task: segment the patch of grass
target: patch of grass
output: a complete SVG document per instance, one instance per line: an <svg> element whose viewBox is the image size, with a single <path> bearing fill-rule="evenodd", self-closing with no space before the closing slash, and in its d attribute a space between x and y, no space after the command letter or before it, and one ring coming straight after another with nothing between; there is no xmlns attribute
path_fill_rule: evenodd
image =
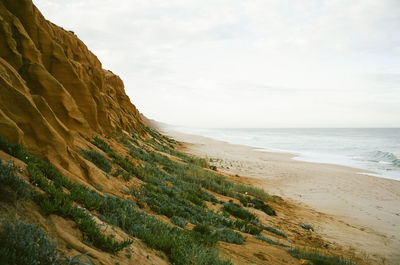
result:
<svg viewBox="0 0 400 265"><path fill-rule="evenodd" d="M129 240L125 240L121 242L114 241L112 236L105 236L101 231L92 217L86 210L73 205L73 201L79 203L92 210L100 210L104 205L105 198L97 193L81 185L69 181L53 166L43 161L39 160L36 164L32 163L28 164L28 170L32 183L36 184L47 194L42 194L38 192L34 193L33 198L46 213L54 213L73 220L77 223L79 229L83 232L84 238L95 246L105 251L113 252L117 252L130 245L133 241ZM63 186L71 192L68 194L63 191Z"/></svg>
<svg viewBox="0 0 400 265"><path fill-rule="evenodd" d="M103 171L110 174L112 166L110 162L105 156L96 151L92 150L81 150L81 153L84 158L90 161Z"/></svg>
<svg viewBox="0 0 400 265"><path fill-rule="evenodd" d="M139 197L141 201L146 202L153 211L171 218L174 216L178 216L188 220L194 224L207 224L214 225L233 226L233 222L229 219L210 211L206 208L194 204L180 195L183 194L175 187L171 187L161 183L155 184L145 184L140 191L140 193L135 195Z"/></svg>
<svg viewBox="0 0 400 265"><path fill-rule="evenodd" d="M237 193L248 194L265 201L269 200L270 196L262 189L232 182L223 177L202 168L209 168L210 166L207 160L202 158L195 158L155 142L151 141L150 145L156 150L178 157L187 165L178 163L159 153L149 150L143 150L142 148L138 148L130 144L126 145L130 150L130 155L135 158L152 163L157 163L163 166L168 173L182 180L193 183L200 184L202 187L226 196L235 197Z"/></svg>
<svg viewBox="0 0 400 265"><path fill-rule="evenodd" d="M106 153L108 153L112 151L108 143L107 143L103 140L100 138L96 136L91 142L93 144Z"/></svg>
<svg viewBox="0 0 400 265"><path fill-rule="evenodd" d="M264 230L257 225L251 224L247 221L241 220L237 219L239 220L236 220L234 226L242 232L248 233L254 235L258 235Z"/></svg>
<svg viewBox="0 0 400 265"><path fill-rule="evenodd" d="M35 265L39 264L44 265L52 265L56 260L58 255L57 250L57 245L55 240L51 240L47 237L46 233L41 230L38 225L27 224L17 219L13 220L1 220L0 237L0 259L2 264L17 265Z"/></svg>
<svg viewBox="0 0 400 265"><path fill-rule="evenodd" d="M218 239L218 236L215 231L205 224L197 224L193 229L191 232L195 240L201 244L205 245L206 246L213 246L217 243Z"/></svg>
<svg viewBox="0 0 400 265"><path fill-rule="evenodd" d="M285 238L287 238L287 235L284 233L272 227L267 226L263 226L263 229L267 231L282 237Z"/></svg>
<svg viewBox="0 0 400 265"><path fill-rule="evenodd" d="M268 243L272 245L276 245L285 247L289 247L289 246L279 242L272 240L261 235L254 235L254 237L258 239Z"/></svg>
<svg viewBox="0 0 400 265"><path fill-rule="evenodd" d="M230 201L230 202L224 204L222 208L222 210L227 212L234 216L243 220L251 222L252 221L256 221L257 219L257 217L256 216L240 206L240 205L234 203Z"/></svg>
<svg viewBox="0 0 400 265"><path fill-rule="evenodd" d="M35 199L38 203L47 204L53 209L55 213L71 218L77 223L79 228L84 234L85 239L99 248L107 251L116 252L129 245L132 241L115 242L111 236L107 237L100 231L90 215L86 210L70 205L68 201L73 201L78 202L85 207L97 210L100 214L100 218L104 221L120 227L129 234L140 238L151 247L164 251L174 264L208 264L227 265L232 263L229 261L224 261L219 258L217 251L209 246L210 238L206 238L203 243L197 240L198 235L193 232L170 227L157 219L143 212L136 211L133 202L109 196L105 197L78 184L69 182L52 166L44 162L37 164L29 164L28 170L32 178L47 194L35 194ZM71 194L62 193L62 187L67 188ZM55 171L53 175L49 173ZM58 183L57 188L55 183Z"/></svg>
<svg viewBox="0 0 400 265"><path fill-rule="evenodd" d="M236 197L240 193L247 193L264 200L269 200L269 195L262 190L257 188L241 184L238 184L228 180L224 177L212 172L191 164L181 164L174 162L176 163L163 164L165 171L174 176L178 178L187 182L194 183L200 185L204 188L220 194L226 196L232 197Z"/></svg>
<svg viewBox="0 0 400 265"><path fill-rule="evenodd" d="M293 248L295 249L290 249L288 250L289 254L296 258L309 260L315 265L356 265L356 263L351 260L340 257L332 256L326 256L321 254L318 250L314 249L310 249L304 248L303 249L297 248Z"/></svg>
<svg viewBox="0 0 400 265"><path fill-rule="evenodd" d="M256 209L262 210L265 213L271 216L276 216L276 212L270 206L260 199L258 198L252 198L248 196L243 196L240 194L238 194L237 198L239 199L242 204L246 207L252 207Z"/></svg>
<svg viewBox="0 0 400 265"><path fill-rule="evenodd" d="M117 177L123 174L124 172L125 171L120 168L116 169L111 175L114 177Z"/></svg>
<svg viewBox="0 0 400 265"><path fill-rule="evenodd" d="M242 194L247 194L257 198L261 200L266 201L270 200L270 198L269 194L265 192L262 188L259 188L247 185L235 183L234 188L235 191Z"/></svg>
<svg viewBox="0 0 400 265"><path fill-rule="evenodd" d="M19 199L23 199L29 196L28 184L23 180L17 176L12 167L8 164L3 164L0 158L0 200L9 202L14 201L18 198Z"/></svg>
<svg viewBox="0 0 400 265"><path fill-rule="evenodd" d="M187 220L181 217L177 216L172 216L171 219L172 222L176 225L182 228L186 228L185 227L187 224Z"/></svg>
<svg viewBox="0 0 400 265"><path fill-rule="evenodd" d="M219 257L214 245L219 240L241 245L245 241L240 233L235 232L232 228L238 228L247 233L258 234L261 228L247 221L239 220L235 221L213 212L206 207L205 200L214 203L220 202L205 189L216 191L234 196L241 192L247 192L251 189L246 186L234 183L202 167L208 167L204 161L195 159L175 150L171 141L152 131L151 133L159 138L148 140L144 139L139 136L133 140L118 140L130 148L130 157L123 157L115 153L105 141L98 137L91 142L105 152L121 169L115 173L116 177L125 173L126 178L133 176L137 177L146 183L139 189L131 192L139 202L146 202L155 212L163 214L175 220L176 224L190 221L198 227L190 231L173 226L169 226L158 219L136 209L136 205L131 201L100 194L81 185L68 181L54 166L35 158L29 156L28 170L31 182L41 188L45 193L34 192L33 198L41 207L44 211L62 216L74 220L83 234L85 241L105 251L116 252L129 245L130 241L115 242L112 236L106 237L94 221L89 211L95 210L102 221L120 227L128 234L140 238L150 247L163 251L173 264L231 264L231 262L223 260ZM173 155L179 158L183 163L174 161L166 156L154 151L154 149ZM200 228L208 227L206 233Z"/></svg>
<svg viewBox="0 0 400 265"><path fill-rule="evenodd" d="M125 171L122 175L122 177L125 181L129 181L132 177L130 173L126 172Z"/></svg>
<svg viewBox="0 0 400 265"><path fill-rule="evenodd" d="M2 150L7 153L13 156L26 163L29 162L29 161L31 157L25 150L21 144L17 144L9 142L7 139L0 135L0 150Z"/></svg>
<svg viewBox="0 0 400 265"><path fill-rule="evenodd" d="M244 244L245 241L243 236L240 233L236 232L230 228L221 228L223 229L218 229L216 232L217 235L219 240L222 241L235 244L240 244L238 245Z"/></svg>
<svg viewBox="0 0 400 265"><path fill-rule="evenodd" d="M119 226L122 227L125 232L141 239L150 247L163 251L169 258L172 263L177 265L194 264L205 264L228 265L233 264L229 261L224 261L220 259L216 250L206 245L199 241L196 234L190 231L182 230L175 227L171 227L154 217L142 212L134 210L127 211L120 208L114 208L114 212L110 220L108 213L104 212L102 216L102 219Z"/></svg>
<svg viewBox="0 0 400 265"><path fill-rule="evenodd" d="M59 253L57 250L57 244L55 240L51 240L44 231L39 228L39 225L34 225L26 223L18 219L9 220L1 219L0 234L0 258L1 264L8 265L79 265L95 265L86 255L81 254L71 258Z"/></svg>

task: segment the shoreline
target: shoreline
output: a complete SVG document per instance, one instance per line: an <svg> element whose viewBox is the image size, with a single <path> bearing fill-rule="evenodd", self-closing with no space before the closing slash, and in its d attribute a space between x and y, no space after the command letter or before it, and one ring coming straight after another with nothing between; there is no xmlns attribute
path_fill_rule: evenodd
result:
<svg viewBox="0 0 400 265"><path fill-rule="evenodd" d="M400 264L400 258L400 213L400 181L368 175L375 172L339 165L310 162L293 159L294 154L262 151L258 148L241 145L237 145L201 136L182 133L166 129L161 129L165 134L184 144L185 151L194 155L210 159L212 165L216 165L219 171L233 176L237 175L254 185L262 187L272 195L277 195L291 201L305 210L299 214L312 221L317 228L317 232L327 241L335 242L346 248L354 249L356 253L366 256L377 262L373 264ZM307 214L307 208L314 214Z"/></svg>
<svg viewBox="0 0 400 265"><path fill-rule="evenodd" d="M283 153L292 155L292 159L294 160L312 163L334 165L347 167L355 169L359 169L359 173L380 178L395 180L400 182L400 170L397 168L378 168L377 166L373 167L367 164L366 156L361 160L353 159L352 157L341 154L335 154L323 152L298 151L286 148L287 149L272 148L268 146L244 143L221 139L221 137L213 137L206 134L199 134L195 131L179 130L179 127L167 126L161 128L167 131L173 131L189 135L200 136L229 144L246 146L250 148L256 149L261 152L274 153ZM379 164L386 164L386 161L379 161Z"/></svg>

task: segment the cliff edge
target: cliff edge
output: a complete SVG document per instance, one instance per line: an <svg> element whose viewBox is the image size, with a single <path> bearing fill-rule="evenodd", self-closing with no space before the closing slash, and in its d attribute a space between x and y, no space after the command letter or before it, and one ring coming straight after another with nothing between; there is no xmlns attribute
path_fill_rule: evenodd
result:
<svg viewBox="0 0 400 265"><path fill-rule="evenodd" d="M117 132L135 130L143 135L141 116L126 94L122 80L110 71L104 70L99 60L72 31L68 31L46 20L30 0L6 0L0 2L0 70L0 126L2 135L14 142L21 143L34 153L47 157L53 161L56 157L61 163L69 147L77 135L110 134L113 130Z"/></svg>

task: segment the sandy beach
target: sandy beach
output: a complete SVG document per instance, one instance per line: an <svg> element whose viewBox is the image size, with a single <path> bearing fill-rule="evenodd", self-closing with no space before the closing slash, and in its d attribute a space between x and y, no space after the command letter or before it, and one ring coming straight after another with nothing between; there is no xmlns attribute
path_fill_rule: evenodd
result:
<svg viewBox="0 0 400 265"><path fill-rule="evenodd" d="M164 129L164 133L179 141L184 142L184 147L188 153L211 159L213 165L217 166L219 171L238 176L238 179L249 181L254 185L263 187L269 194L277 195L296 204L300 210L296 211L296 217L306 219L315 227L317 232L328 242L334 242L363 256L374 264L400 264L400 181L374 177L359 173L371 173L363 170L337 165L304 162L292 159L294 155L283 153L264 152L251 147L231 144L199 136L186 134Z"/></svg>

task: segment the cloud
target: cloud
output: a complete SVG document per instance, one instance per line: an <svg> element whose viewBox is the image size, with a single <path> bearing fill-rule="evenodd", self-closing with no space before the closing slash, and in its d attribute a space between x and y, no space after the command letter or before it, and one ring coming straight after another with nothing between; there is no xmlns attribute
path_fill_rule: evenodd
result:
<svg viewBox="0 0 400 265"><path fill-rule="evenodd" d="M48 19L76 33L100 59L105 67L120 75L125 83L127 92L139 109L152 118L176 124L231 127L294 126L303 122L304 126L330 125L334 126L380 124L379 116L392 126L400 124L400 12L400 2L396 0L324 0L251 0L173 0L169 1L153 0L122 0L117 2L109 0L68 1L54 0L33 0ZM367 115L361 123L356 120ZM354 115L343 115L353 111Z"/></svg>

